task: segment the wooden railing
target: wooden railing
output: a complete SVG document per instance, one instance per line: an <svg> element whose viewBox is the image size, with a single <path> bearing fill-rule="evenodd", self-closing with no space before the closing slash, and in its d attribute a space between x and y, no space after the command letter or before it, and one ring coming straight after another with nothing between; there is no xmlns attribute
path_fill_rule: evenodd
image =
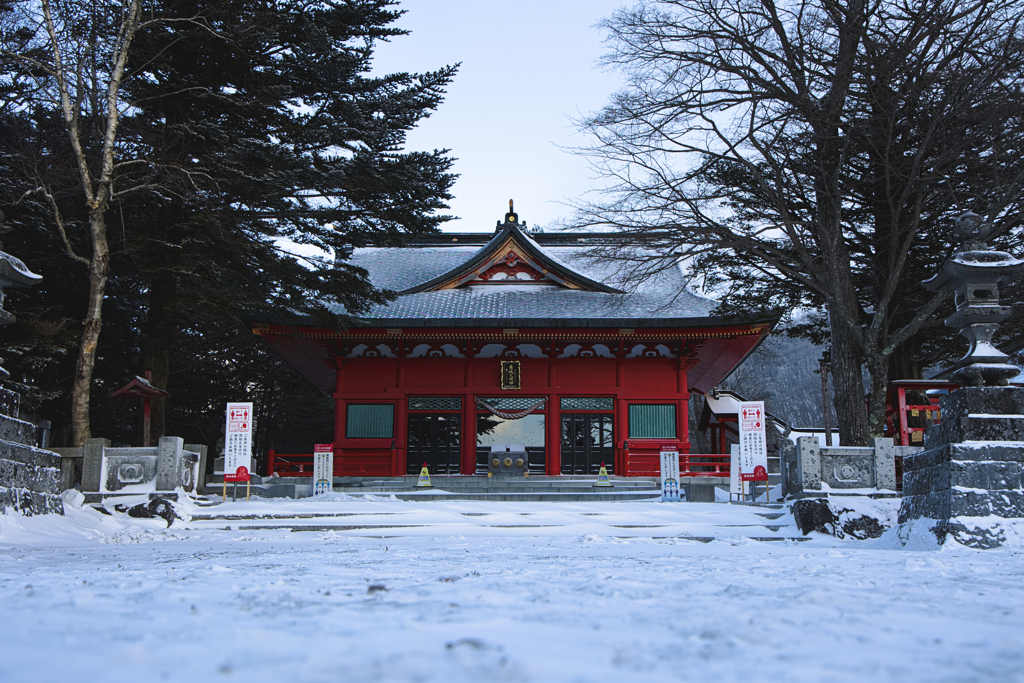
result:
<svg viewBox="0 0 1024 683"><path fill-rule="evenodd" d="M645 442L631 439L624 450L625 470L628 476L660 476L660 441ZM697 454L679 453L680 478L693 477L719 477L728 478L730 474L730 454Z"/></svg>
<svg viewBox="0 0 1024 683"><path fill-rule="evenodd" d="M313 454L285 454L277 453L271 449L268 453L268 477L276 473L278 476L297 477L313 477Z"/></svg>

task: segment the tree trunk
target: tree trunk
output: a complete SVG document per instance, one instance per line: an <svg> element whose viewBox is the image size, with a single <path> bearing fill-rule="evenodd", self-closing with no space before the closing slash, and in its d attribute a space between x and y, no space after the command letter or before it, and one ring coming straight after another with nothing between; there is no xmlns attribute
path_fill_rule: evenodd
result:
<svg viewBox="0 0 1024 683"><path fill-rule="evenodd" d="M871 382L871 390L867 408L869 417L869 431L872 436L882 436L885 425L885 406L888 387L889 375L888 371L892 356L883 354L879 352L874 352L869 359L868 366Z"/></svg>
<svg viewBox="0 0 1024 683"><path fill-rule="evenodd" d="M91 436L90 411L92 378L95 366L98 342L102 326L102 306L109 273L110 258L106 232L105 218L102 207L92 207L89 216L93 250L90 262L90 278L87 310L72 389L71 412L73 446L82 446Z"/></svg>
<svg viewBox="0 0 1024 683"><path fill-rule="evenodd" d="M172 276L159 276L152 281L149 297L144 343L144 367L152 371L152 383L159 388L168 390L170 370L170 344L174 328L174 301L176 290L176 282ZM166 435L166 397L154 396L151 401L151 438L153 442Z"/></svg>
<svg viewBox="0 0 1024 683"><path fill-rule="evenodd" d="M845 446L863 446L868 444L868 424L866 407L864 401L865 395L861 361L861 350L850 325L840 320L841 314L833 314L830 307L832 349L831 354L831 365L834 390L834 403L836 410L841 444Z"/></svg>

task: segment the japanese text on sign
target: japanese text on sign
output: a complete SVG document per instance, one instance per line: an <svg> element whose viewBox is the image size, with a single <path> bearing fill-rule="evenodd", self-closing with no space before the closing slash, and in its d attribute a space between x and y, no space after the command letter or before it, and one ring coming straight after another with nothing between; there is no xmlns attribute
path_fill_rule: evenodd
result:
<svg viewBox="0 0 1024 683"><path fill-rule="evenodd" d="M224 453L224 481L248 481L251 460L253 403L227 403L226 418Z"/></svg>
<svg viewBox="0 0 1024 683"><path fill-rule="evenodd" d="M765 439L765 417L764 402L750 402L739 404L739 472L741 481L767 481L767 451Z"/></svg>
<svg viewBox="0 0 1024 683"><path fill-rule="evenodd" d="M333 472L333 444L314 444L314 451L313 475L314 483L314 487L313 492L314 496L324 495L332 492Z"/></svg>
<svg viewBox="0 0 1024 683"><path fill-rule="evenodd" d="M660 452L662 497L662 502L673 502L681 500L679 485L679 457L678 448L673 445L662 445Z"/></svg>

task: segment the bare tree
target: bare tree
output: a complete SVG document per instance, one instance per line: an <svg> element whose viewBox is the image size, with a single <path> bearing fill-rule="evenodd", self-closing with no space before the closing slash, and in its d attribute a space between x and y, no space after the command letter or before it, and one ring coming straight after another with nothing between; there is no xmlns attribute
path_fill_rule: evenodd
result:
<svg viewBox="0 0 1024 683"><path fill-rule="evenodd" d="M72 415L73 443L82 444L90 435L90 389L103 320L102 309L110 267L106 214L112 202L140 189L145 183L125 181L125 169L140 162L119 139L119 123L127 106L120 95L133 40L140 30L158 19L143 16L143 0L42 0L38 3L20 3L4 16L3 39L0 50L9 80L37 98L47 100L60 114L88 218L89 254L78 254L66 233L55 201L45 184L36 189L52 204L56 226L69 255L89 269L88 302L72 391Z"/></svg>
<svg viewBox="0 0 1024 683"><path fill-rule="evenodd" d="M635 235L634 245L686 260L709 285L733 282L732 294L771 305L820 307L826 311L841 437L848 444L864 443L882 429L890 359L945 305L945 299L918 287L921 272L945 257L957 202L987 216L1004 236L1020 223L1023 173L1018 150L1022 134L1022 0L790 0L644 0L606 21L612 51L606 62L627 74L628 84L605 108L580 122L596 141L583 151L612 186L594 201L579 204L579 224L612 226ZM649 266L628 248L607 251L610 258L635 259L639 275ZM870 419L865 415L863 367L870 373Z"/></svg>

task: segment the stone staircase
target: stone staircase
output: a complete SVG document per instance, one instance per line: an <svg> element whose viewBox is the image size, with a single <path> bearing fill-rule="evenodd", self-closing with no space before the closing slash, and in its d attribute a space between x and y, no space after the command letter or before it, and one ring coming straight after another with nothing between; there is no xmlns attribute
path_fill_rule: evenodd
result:
<svg viewBox="0 0 1024 683"><path fill-rule="evenodd" d="M561 536L668 539L710 542L714 540L803 541L810 540L800 533L788 508L782 505L726 504L698 503L619 505L577 503L554 507L531 503L491 502L482 505L459 498L454 505L417 505L415 501L397 502L371 494L371 498L354 501L297 501L293 503L239 502L205 508L186 522L174 524L193 529L214 529L233 532L276 531L333 533L342 536L385 538L416 536Z"/></svg>
<svg viewBox="0 0 1024 683"><path fill-rule="evenodd" d="M394 478L362 480L356 487L350 484L335 484L334 491L351 495L368 494L394 495L401 500L453 500L566 502L647 500L660 498L660 482L652 477L609 478L610 486L596 486L597 477L564 475L559 476L499 477L437 475L431 477L432 487L417 487L418 477L413 476Z"/></svg>
<svg viewBox="0 0 1024 683"><path fill-rule="evenodd" d="M356 496L368 495L389 496L393 495L400 500L423 500L532 501L565 502L652 500L660 497L659 480L652 477L610 478L610 486L598 488L596 476L557 476L500 477L431 475L432 487L417 487L418 476L375 478L335 477L332 492ZM250 495L268 498L304 498L312 495L312 480L308 477L265 477L253 476L250 485ZM224 492L221 476L212 476L201 492L215 498ZM239 484L237 494L244 497L245 487ZM227 497L232 497L232 484L227 486Z"/></svg>

